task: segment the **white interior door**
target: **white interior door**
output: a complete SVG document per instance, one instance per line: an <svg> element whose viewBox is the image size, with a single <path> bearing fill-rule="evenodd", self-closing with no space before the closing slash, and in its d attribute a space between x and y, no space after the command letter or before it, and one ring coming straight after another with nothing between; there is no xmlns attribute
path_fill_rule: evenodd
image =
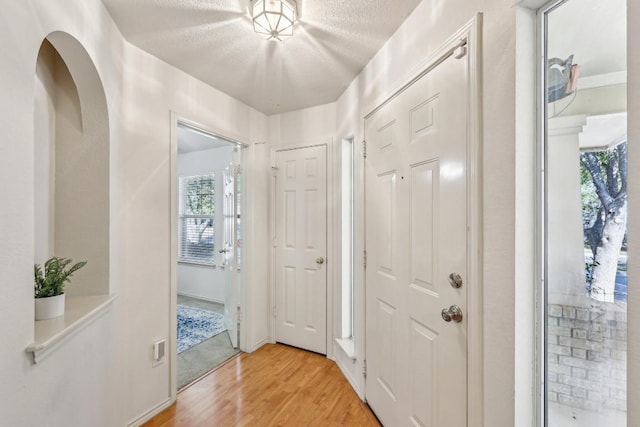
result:
<svg viewBox="0 0 640 427"><path fill-rule="evenodd" d="M326 293L327 289L326 254L326 146L277 151L276 202L275 210L276 222L276 234L275 238L276 252L276 341L320 353L326 354Z"/></svg>
<svg viewBox="0 0 640 427"><path fill-rule="evenodd" d="M236 239L237 235L236 231L238 214L237 197L237 175L240 170L235 161L225 168L223 175L224 182L223 189L224 192L223 213L224 222L223 227L223 247L220 251L223 257L223 265L225 273L225 306L224 310L225 318L225 323L233 348L238 348L238 268L237 264L238 256L238 247Z"/></svg>
<svg viewBox="0 0 640 427"><path fill-rule="evenodd" d="M390 426L436 426L461 427L467 425L467 211L467 133L468 107L468 56L457 59L451 56L391 100L365 121L367 148L366 171L366 232L367 267L366 274L366 346L367 364L366 399L383 424ZM452 319L444 321L442 310L458 306L463 314L460 323ZM449 274L459 274L462 284L456 289L449 281Z"/></svg>

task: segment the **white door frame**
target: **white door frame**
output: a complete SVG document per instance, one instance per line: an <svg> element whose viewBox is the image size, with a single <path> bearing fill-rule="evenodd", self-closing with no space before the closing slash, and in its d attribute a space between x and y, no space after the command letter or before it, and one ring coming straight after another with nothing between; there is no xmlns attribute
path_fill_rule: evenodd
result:
<svg viewBox="0 0 640 427"><path fill-rule="evenodd" d="M176 322L177 314L177 274L178 252L178 188L177 184L178 178L177 170L178 140L177 132L179 123L235 144L242 148L241 155L241 167L245 170L249 169L247 151L250 146L236 139L225 136L223 132L216 130L214 126L204 125L182 117L171 110L170 115L170 247L169 261L170 265L169 273L170 277L169 306L169 343L167 355L170 376L169 383L171 404L177 400L177 326ZM244 352L247 348L247 339L249 334L250 316L246 309L248 306L247 302L251 293L251 287L248 281L252 249L252 239L247 239L246 227L243 227L241 239L243 246L245 262L240 274L240 283L242 283L242 290L238 294L238 301L241 307L242 317L239 349ZM248 213L252 207L250 200L249 180L245 180L243 203L243 220L248 217Z"/></svg>
<svg viewBox="0 0 640 427"><path fill-rule="evenodd" d="M478 14L448 39L431 55L397 84L392 86L394 90L381 97L367 109L363 121L431 70L437 66L464 42L469 56L469 75L468 112L467 123L468 129L467 152L468 156L467 193L468 242L467 255L469 284L467 298L468 337L467 384L467 426L482 426L484 418L483 409L483 343L484 339L483 332L482 231L482 173L481 84L481 45L482 15Z"/></svg>
<svg viewBox="0 0 640 427"><path fill-rule="evenodd" d="M335 140L331 137L318 140L305 142L298 144L285 144L271 148L271 166L272 170L270 182L269 233L269 239L270 267L268 284L269 306L269 334L271 343L276 343L276 250L275 246L276 226L276 158L277 152L282 151L309 148L319 146L326 146L326 164L327 181L326 185L327 233L327 249L325 266L327 270L327 289L326 320L327 324L326 343L326 358L334 359L333 349L334 321L333 317L334 309L334 279L335 265L337 264L334 231L334 214L337 204L335 200L334 181Z"/></svg>

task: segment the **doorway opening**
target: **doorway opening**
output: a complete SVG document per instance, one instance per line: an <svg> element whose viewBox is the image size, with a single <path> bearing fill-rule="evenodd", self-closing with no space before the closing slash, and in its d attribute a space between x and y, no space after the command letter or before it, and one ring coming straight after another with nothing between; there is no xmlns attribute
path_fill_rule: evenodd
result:
<svg viewBox="0 0 640 427"><path fill-rule="evenodd" d="M177 122L176 188L175 237L177 293L176 325L177 379L177 388L181 389L239 352L239 289L241 285L242 199L242 145L188 124Z"/></svg>
<svg viewBox="0 0 640 427"><path fill-rule="evenodd" d="M540 91L543 130L543 231L544 263L540 266L544 279L542 284L544 331L542 337L544 369L540 383L544 385L544 426L626 426L627 388L627 209L626 0L599 1L595 0L565 0L554 2L539 12L544 40L540 69L544 70Z"/></svg>

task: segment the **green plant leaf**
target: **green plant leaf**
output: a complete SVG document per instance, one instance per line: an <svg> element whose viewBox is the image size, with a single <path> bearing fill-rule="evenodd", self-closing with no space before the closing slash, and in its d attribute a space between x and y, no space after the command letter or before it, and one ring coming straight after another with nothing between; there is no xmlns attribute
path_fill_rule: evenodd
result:
<svg viewBox="0 0 640 427"><path fill-rule="evenodd" d="M71 259L66 258L52 257L44 263L44 273L41 266L37 264L34 265L34 294L35 298L41 298L55 296L63 294L65 282L69 282L72 275L78 270L86 265L86 261L79 262L67 269L67 266L73 262Z"/></svg>

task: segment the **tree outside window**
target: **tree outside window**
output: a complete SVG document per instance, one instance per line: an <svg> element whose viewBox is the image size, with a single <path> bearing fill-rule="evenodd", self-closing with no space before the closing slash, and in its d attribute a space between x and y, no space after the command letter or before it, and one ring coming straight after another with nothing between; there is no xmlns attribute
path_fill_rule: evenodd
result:
<svg viewBox="0 0 640 427"><path fill-rule="evenodd" d="M588 292L592 298L603 301L626 301L627 291L626 267L627 263L626 241L627 221L627 141L608 150L582 153L580 158L585 251L585 266Z"/></svg>

